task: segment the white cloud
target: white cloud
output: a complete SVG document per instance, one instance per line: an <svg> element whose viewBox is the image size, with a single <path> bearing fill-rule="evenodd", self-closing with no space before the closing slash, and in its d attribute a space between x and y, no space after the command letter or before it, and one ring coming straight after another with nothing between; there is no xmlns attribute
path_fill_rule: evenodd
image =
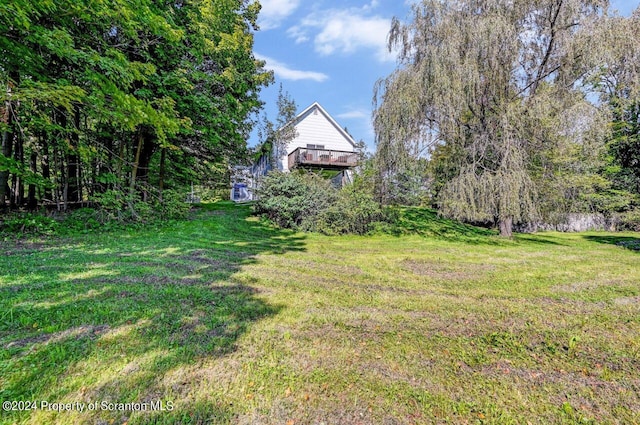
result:
<svg viewBox="0 0 640 425"><path fill-rule="evenodd" d="M382 62L395 60L395 56L387 51L387 36L390 29L391 19L369 15L379 3L375 0L361 8L333 9L314 12L306 17L297 25L288 30L288 34L298 43L303 43L313 39L315 50L320 54L326 56L338 53L349 54L361 49L373 50L377 59Z"/></svg>
<svg viewBox="0 0 640 425"><path fill-rule="evenodd" d="M261 0L260 3L262 7L259 17L258 23L262 31L263 30L267 30L279 27L284 19L291 15L298 7L300 3L300 0Z"/></svg>
<svg viewBox="0 0 640 425"><path fill-rule="evenodd" d="M335 116L339 120L345 120L350 122L349 130L357 141L363 138L373 139L375 135L373 130L373 126L371 118L371 111L364 108L359 108L357 107Z"/></svg>
<svg viewBox="0 0 640 425"><path fill-rule="evenodd" d="M289 66L274 59L257 54L255 54L255 57L260 60L264 60L266 63L265 68L273 71L275 75L285 80L291 80L295 81L302 80L309 80L319 82L325 82L329 77L328 75L318 72L310 71L306 71L291 69Z"/></svg>
<svg viewBox="0 0 640 425"><path fill-rule="evenodd" d="M365 4L362 8L363 11L371 11L375 9L379 6L380 3L379 0L372 0L370 4L366 5Z"/></svg>
<svg viewBox="0 0 640 425"><path fill-rule="evenodd" d="M369 111L366 111L362 109L356 109L354 110L348 111L344 113L337 115L337 118L344 119L369 119L371 115Z"/></svg>

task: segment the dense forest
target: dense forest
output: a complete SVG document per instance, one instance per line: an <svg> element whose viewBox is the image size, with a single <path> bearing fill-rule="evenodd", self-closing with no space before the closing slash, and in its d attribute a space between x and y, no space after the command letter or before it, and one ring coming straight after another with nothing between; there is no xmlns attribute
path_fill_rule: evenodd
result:
<svg viewBox="0 0 640 425"><path fill-rule="evenodd" d="M251 117L262 107L257 93L274 78L253 55L253 33L260 8L259 3L242 0L183 1L71 0L42 1L13 0L0 3L0 131L2 138L0 157L0 208L35 208L39 205L50 205L62 211L88 201L133 210L137 201L162 198L166 190L184 187L193 181L201 182L224 173L228 164L246 153L246 140L252 126Z"/></svg>

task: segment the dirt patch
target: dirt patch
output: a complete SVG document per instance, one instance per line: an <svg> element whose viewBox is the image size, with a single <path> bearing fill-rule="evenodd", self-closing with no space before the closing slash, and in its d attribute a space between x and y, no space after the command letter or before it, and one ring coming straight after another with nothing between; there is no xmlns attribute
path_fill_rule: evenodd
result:
<svg viewBox="0 0 640 425"><path fill-rule="evenodd" d="M308 260L302 260L286 258L286 268L305 272L312 271L316 274L326 274L325 272L337 274L354 276L363 274L362 270L358 267L350 265L340 264L330 264Z"/></svg>
<svg viewBox="0 0 640 425"><path fill-rule="evenodd" d="M29 255L43 251L46 247L46 245L42 243L29 242L21 241L16 241L15 243L7 245L0 251L1 254L5 256L15 256L19 255L22 256Z"/></svg>
<svg viewBox="0 0 640 425"><path fill-rule="evenodd" d="M135 285L140 284L144 284L157 287L170 285L193 286L203 285L207 284L200 279L192 278L184 278L179 276L157 275L144 275L140 276L121 276L106 278L102 278L90 281L93 284L101 285L124 284L131 284ZM125 291L122 297L126 298L129 293ZM87 284L83 281L79 281L78 283ZM122 292L118 294L123 294Z"/></svg>
<svg viewBox="0 0 640 425"><path fill-rule="evenodd" d="M405 270L417 275L435 279L454 280L461 280L478 279L482 277L496 267L491 265L479 264L467 265L463 271L459 265L452 265L431 261L410 259L406 259L401 262L401 267Z"/></svg>
<svg viewBox="0 0 640 425"><path fill-rule="evenodd" d="M241 415L237 419L238 425L265 425L289 423L298 424L316 424L325 425L332 424L355 425L369 425L373 424L392 425L408 423L386 413L382 418L373 413L373 408L366 406L353 406L352 398L348 393L341 396L333 396L321 403L328 406L308 406L309 402L295 404L295 408L291 407L287 409L279 408L270 410L268 415L256 412L252 414ZM328 405L332 402L344 407L335 409Z"/></svg>
<svg viewBox="0 0 640 425"><path fill-rule="evenodd" d="M575 282L570 284L560 285L555 286L550 289L555 292L571 293L575 293L585 291L589 291L597 289L604 285L595 281L584 281L582 282Z"/></svg>
<svg viewBox="0 0 640 425"><path fill-rule="evenodd" d="M96 337L104 333L109 329L109 325L101 325L97 326L87 325L77 327L58 332L42 334L14 341L11 342L5 345L5 348L23 348L29 345L46 344L58 342L68 338Z"/></svg>
<svg viewBox="0 0 640 425"><path fill-rule="evenodd" d="M545 312L546 317L556 317L559 315L566 317L573 317L579 314L594 314L600 312L607 307L607 303L603 301L593 302L576 299L564 298L540 297L527 302L533 306L539 306L543 312Z"/></svg>
<svg viewBox="0 0 640 425"><path fill-rule="evenodd" d="M635 284L630 282L619 279L610 279L612 280L600 281L588 281L574 282L569 284L557 285L551 288L552 291L560 293L575 293L595 291L604 289L621 291L627 289L635 289Z"/></svg>
<svg viewBox="0 0 640 425"><path fill-rule="evenodd" d="M212 251L208 252L203 250L195 250L186 255L175 257L178 261L184 262L174 264L182 264L182 267L189 267L193 269L193 264L209 267L216 270L231 271L237 268L240 263L246 259L249 255L243 252L225 251Z"/></svg>
<svg viewBox="0 0 640 425"><path fill-rule="evenodd" d="M253 295L257 294L262 291L258 289L240 284L238 285L230 285L222 286L224 285L216 286L210 286L211 289L223 295L236 295L240 294Z"/></svg>
<svg viewBox="0 0 640 425"><path fill-rule="evenodd" d="M560 406L569 399L572 406L597 417L608 417L611 413L612 409L624 406L630 410L634 410L640 402L639 394L633 389L638 387L638 380L627 382L617 382L601 379L590 371L572 372L561 370L544 371L514 367L510 362L501 360L493 364L484 366L480 372L491 379L507 380L516 384L526 392L537 389L543 389L547 391L551 388L556 388L551 397L556 399L554 403Z"/></svg>
<svg viewBox="0 0 640 425"><path fill-rule="evenodd" d="M634 297L622 297L614 299L613 302L614 304L622 306L635 306L640 305L640 296L636 296Z"/></svg>

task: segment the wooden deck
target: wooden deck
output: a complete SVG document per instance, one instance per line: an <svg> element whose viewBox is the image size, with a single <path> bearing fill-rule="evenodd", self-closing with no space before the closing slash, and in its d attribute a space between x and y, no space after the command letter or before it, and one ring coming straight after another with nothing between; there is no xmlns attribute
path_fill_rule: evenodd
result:
<svg viewBox="0 0 640 425"><path fill-rule="evenodd" d="M308 167L332 169L343 169L355 167L358 161L358 154L355 152L339 151L320 149L298 148L288 155L288 161L289 169L300 167Z"/></svg>

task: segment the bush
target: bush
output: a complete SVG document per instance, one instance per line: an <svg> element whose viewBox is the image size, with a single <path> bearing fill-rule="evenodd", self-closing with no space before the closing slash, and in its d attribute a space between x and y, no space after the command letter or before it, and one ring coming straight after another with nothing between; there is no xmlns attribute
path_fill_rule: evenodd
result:
<svg viewBox="0 0 640 425"><path fill-rule="evenodd" d="M190 204L186 203L184 194L174 190L164 190L162 196L162 201L159 200L154 203L154 210L159 216L158 218L162 220L173 219L185 219L191 208Z"/></svg>
<svg viewBox="0 0 640 425"><path fill-rule="evenodd" d="M335 200L338 192L331 186L330 182L314 174L293 172L292 173L270 172L262 181L258 193L258 200L255 205L255 211L267 217L277 225L284 228L299 229L308 229L315 216L330 206Z"/></svg>
<svg viewBox="0 0 640 425"><path fill-rule="evenodd" d="M125 221L125 213L129 200L123 191L115 190L108 190L102 193L95 194L91 199L97 206L96 218L101 224L112 220Z"/></svg>
<svg viewBox="0 0 640 425"><path fill-rule="evenodd" d="M380 227L391 219L389 214L375 201L370 189L361 183L348 186L339 191L332 187L330 182L315 174L309 173L286 173L276 172L270 174L262 181L261 188L258 192L259 198L255 205L255 211L265 216L280 227L319 232L326 234L366 234Z"/></svg>
<svg viewBox="0 0 640 425"><path fill-rule="evenodd" d="M36 213L24 213L16 212L0 217L0 234L21 237L27 235L37 236L42 235L67 235L80 232L85 233L93 231L153 224L166 220L174 220L186 218L190 210L191 206L185 202L185 194L174 190L164 190L162 202L156 198L149 202L142 201L137 194L131 195L126 192L114 190L109 190L90 198L96 208L82 208L65 212L54 213L54 217Z"/></svg>
<svg viewBox="0 0 640 425"><path fill-rule="evenodd" d="M102 227L104 223L100 221L98 211L92 208L80 208L80 209L72 211L66 214L65 215L61 226L63 233L71 231L86 231L103 228Z"/></svg>
<svg viewBox="0 0 640 425"><path fill-rule="evenodd" d="M6 216L4 219L0 219L0 233L19 235L45 235L54 233L59 228L59 223L54 219L41 214L33 213L17 213Z"/></svg>
<svg viewBox="0 0 640 425"><path fill-rule="evenodd" d="M347 186L341 190L339 195L336 201L326 209L320 212L315 218L313 225L314 230L327 234L366 234L379 227L389 220L389 216L387 214L374 199L371 194L355 186Z"/></svg>
<svg viewBox="0 0 640 425"><path fill-rule="evenodd" d="M108 190L103 193L95 195L91 200L97 204L96 216L96 220L101 223L106 223L111 221L126 222L149 223L170 219L180 219L186 217L190 209L190 205L185 202L185 194L174 190L167 190L163 191L162 201L156 198L149 202L142 201L137 193L133 194L126 192L114 190Z"/></svg>
<svg viewBox="0 0 640 425"><path fill-rule="evenodd" d="M631 231L640 232L640 209L634 209L620 214L617 218L617 230L624 231Z"/></svg>

